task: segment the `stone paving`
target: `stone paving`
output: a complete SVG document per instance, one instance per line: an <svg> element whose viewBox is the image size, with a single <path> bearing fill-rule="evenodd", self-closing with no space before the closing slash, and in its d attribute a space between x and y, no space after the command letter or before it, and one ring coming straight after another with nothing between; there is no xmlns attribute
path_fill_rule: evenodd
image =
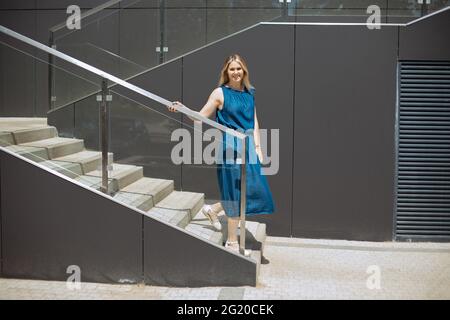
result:
<svg viewBox="0 0 450 320"><path fill-rule="evenodd" d="M259 283L257 287L229 287L177 288L136 285L119 285L88 283L81 283L81 289L68 289L66 282L8 279L0 279L0 299L116 299L183 300L237 300L304 299L450 299L450 243L420 243L366 242L304 239L267 237L265 256L270 263L261 265Z"/></svg>

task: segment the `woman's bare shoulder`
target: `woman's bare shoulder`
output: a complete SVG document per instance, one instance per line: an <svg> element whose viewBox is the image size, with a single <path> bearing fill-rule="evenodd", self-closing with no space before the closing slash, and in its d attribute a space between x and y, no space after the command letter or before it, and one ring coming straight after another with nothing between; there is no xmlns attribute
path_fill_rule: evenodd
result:
<svg viewBox="0 0 450 320"><path fill-rule="evenodd" d="M211 95L215 96L216 97L223 97L223 94L222 87L218 87L213 90Z"/></svg>
<svg viewBox="0 0 450 320"><path fill-rule="evenodd" d="M224 97L223 92L221 87L217 87L217 88L213 90L211 94L211 98L216 101L217 105L217 106L221 111L224 101Z"/></svg>

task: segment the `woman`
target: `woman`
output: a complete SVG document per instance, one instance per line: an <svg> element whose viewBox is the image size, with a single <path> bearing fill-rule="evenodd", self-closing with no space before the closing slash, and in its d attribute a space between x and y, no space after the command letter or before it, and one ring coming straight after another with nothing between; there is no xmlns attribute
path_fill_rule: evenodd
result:
<svg viewBox="0 0 450 320"><path fill-rule="evenodd" d="M259 125L254 104L254 88L250 85L248 68L244 60L237 53L226 59L221 71L219 85L211 94L207 102L198 114L208 118L215 113L217 122L229 128L245 133L249 135L246 159L246 215L274 213L274 206L272 196L266 178L261 173L261 163L263 159L260 143ZM235 162L239 156L240 148L239 143L236 138L227 137L223 134L223 148L222 161L218 165L217 173L222 203L204 207L203 212L218 231L221 227L217 215L223 208L228 219L228 235L225 247L239 253L237 230L239 224L240 206L240 165ZM175 102L168 108L174 113L182 103ZM227 163L227 155L233 155L232 163ZM257 161L247 161L253 158Z"/></svg>

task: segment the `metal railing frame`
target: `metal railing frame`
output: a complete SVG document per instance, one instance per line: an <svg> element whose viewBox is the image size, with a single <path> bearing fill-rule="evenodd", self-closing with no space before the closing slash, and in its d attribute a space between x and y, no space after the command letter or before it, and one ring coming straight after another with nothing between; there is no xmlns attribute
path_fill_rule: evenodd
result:
<svg viewBox="0 0 450 320"><path fill-rule="evenodd" d="M108 80L143 96L159 103L167 107L172 106L172 102L154 94L128 82L114 76L99 69L52 48L5 27L0 24L0 32L11 37L58 58L99 76L101 80L101 96L97 99L100 103L100 132L102 159L102 192L108 193L108 173L107 169L108 157L108 143L109 139L108 134L108 89L107 82ZM245 253L245 245L246 231L245 224L246 202L246 156L247 142L246 135L242 133L222 125L210 119L205 117L183 105L181 105L177 110L189 117L205 123L221 131L237 138L241 140L242 150L240 162L241 168L241 179L240 183L241 187L240 198L240 232L239 251L243 256ZM152 108L147 106L148 110Z"/></svg>

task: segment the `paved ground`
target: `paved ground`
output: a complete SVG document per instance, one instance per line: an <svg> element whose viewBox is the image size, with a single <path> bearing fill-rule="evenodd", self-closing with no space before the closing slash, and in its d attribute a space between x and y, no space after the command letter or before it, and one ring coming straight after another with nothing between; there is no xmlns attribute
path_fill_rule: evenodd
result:
<svg viewBox="0 0 450 320"><path fill-rule="evenodd" d="M81 289L69 289L65 282L5 279L0 279L0 299L187 299L242 299L246 300L257 299L386 299L450 299L450 243L386 243L297 239L267 237L265 256L270 262L261 266L260 281L258 287L232 287L180 288L158 287L138 285L111 285L91 283L81 283Z"/></svg>

